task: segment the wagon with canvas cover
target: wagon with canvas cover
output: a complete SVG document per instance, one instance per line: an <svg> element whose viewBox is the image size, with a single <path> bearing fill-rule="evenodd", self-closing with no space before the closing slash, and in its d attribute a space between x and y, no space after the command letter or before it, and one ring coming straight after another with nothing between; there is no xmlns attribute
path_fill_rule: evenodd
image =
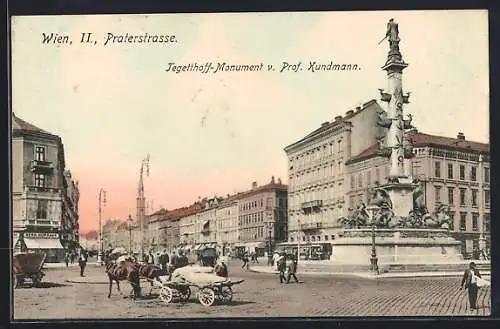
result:
<svg viewBox="0 0 500 329"><path fill-rule="evenodd" d="M205 306L211 306L217 301L224 303L229 303L233 297L233 293L232 286L244 282L244 280L240 280L234 281L228 278L218 276L213 273L213 268L196 266L190 266L177 269L169 276L160 277L161 282L156 282L160 287L160 298L164 303L168 304L175 300L186 301L190 298L192 292L191 287L198 289L197 297L200 303Z"/></svg>
<svg viewBox="0 0 500 329"><path fill-rule="evenodd" d="M19 288L24 284L26 279L30 279L34 286L37 286L41 281L44 275L42 269L46 256L46 254L42 252L40 253L36 252L21 252L13 254L13 280L14 288Z"/></svg>

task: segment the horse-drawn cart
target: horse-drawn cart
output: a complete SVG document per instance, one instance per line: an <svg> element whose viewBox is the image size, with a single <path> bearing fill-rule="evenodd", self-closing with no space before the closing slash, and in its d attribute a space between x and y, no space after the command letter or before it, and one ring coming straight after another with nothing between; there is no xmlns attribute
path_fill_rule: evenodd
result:
<svg viewBox="0 0 500 329"><path fill-rule="evenodd" d="M159 297L164 303L168 304L176 299L180 301L188 301L192 292L191 288L198 288L197 298L201 304L208 307L212 305L217 301L224 303L229 303L233 297L233 293L232 286L243 282L245 280L232 281L228 278L220 277L207 271L207 267L201 270L195 266L192 267L185 267L175 270L171 278L163 279L161 283L156 280L155 284L159 285L160 291Z"/></svg>
<svg viewBox="0 0 500 329"><path fill-rule="evenodd" d="M24 284L26 279L30 279L35 287L40 283L42 279L45 274L41 271L46 257L46 253L24 252L20 253L15 253L13 256L13 280L14 288L19 288Z"/></svg>

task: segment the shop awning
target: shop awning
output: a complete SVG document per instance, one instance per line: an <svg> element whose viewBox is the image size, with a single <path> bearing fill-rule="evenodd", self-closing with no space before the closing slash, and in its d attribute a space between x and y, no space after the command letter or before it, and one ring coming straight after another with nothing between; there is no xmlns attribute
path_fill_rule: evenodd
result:
<svg viewBox="0 0 500 329"><path fill-rule="evenodd" d="M64 249L59 239L34 239L24 238L24 241L28 249Z"/></svg>
<svg viewBox="0 0 500 329"><path fill-rule="evenodd" d="M266 243L264 242L251 242L249 243L245 243L245 247L252 249L259 248L264 248L266 247Z"/></svg>

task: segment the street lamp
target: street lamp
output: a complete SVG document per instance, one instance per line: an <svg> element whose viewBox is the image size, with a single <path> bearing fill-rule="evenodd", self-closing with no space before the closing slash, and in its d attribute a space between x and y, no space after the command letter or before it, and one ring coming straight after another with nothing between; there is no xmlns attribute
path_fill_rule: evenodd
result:
<svg viewBox="0 0 500 329"><path fill-rule="evenodd" d="M271 265L272 263L272 224L270 221L268 224L268 230L269 236L268 234L269 239L268 252L268 265Z"/></svg>
<svg viewBox="0 0 500 329"><path fill-rule="evenodd" d="M297 239L298 243L297 250L297 264L300 258L300 253L301 237L300 233L301 229L301 224L300 219L297 219L298 226L297 229Z"/></svg>
<svg viewBox="0 0 500 329"><path fill-rule="evenodd" d="M102 188L100 188L99 193L98 199L99 201L99 240L98 253L98 257L97 262L99 266L102 266L103 262L102 261L103 248L102 235L102 207L103 205L105 208L106 203L106 191Z"/></svg>
<svg viewBox="0 0 500 329"><path fill-rule="evenodd" d="M131 234L133 226L132 223L133 223L133 219L132 219L131 215L129 215L127 221L128 221L129 239L129 251L131 255L132 253L132 238Z"/></svg>
<svg viewBox="0 0 500 329"><path fill-rule="evenodd" d="M377 253L376 255L375 234L375 228L376 224L374 219L376 214L377 214L380 209L381 208L375 205L369 205L365 208L370 218L371 228L372 226L371 234L372 242L372 246L370 262L371 266L370 265L370 270L373 275L378 275L379 273L378 262Z"/></svg>

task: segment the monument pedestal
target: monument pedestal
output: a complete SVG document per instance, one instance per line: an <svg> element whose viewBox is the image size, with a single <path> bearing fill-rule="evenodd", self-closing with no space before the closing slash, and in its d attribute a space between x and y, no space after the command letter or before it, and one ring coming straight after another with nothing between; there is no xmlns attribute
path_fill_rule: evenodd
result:
<svg viewBox="0 0 500 329"><path fill-rule="evenodd" d="M400 179L400 183L391 183L381 186L388 194L392 203L392 209L395 217L407 217L412 209L413 211L413 192L416 186L416 185L410 182Z"/></svg>
<svg viewBox="0 0 500 329"><path fill-rule="evenodd" d="M375 229L375 245L379 264L403 263L422 264L431 264L462 261L463 257L461 253L461 243L453 238L450 234L448 230L438 229L416 229L397 228L393 229ZM331 260L341 264L369 264L371 255L372 245L372 229L369 227L357 229L345 229L341 237L332 241L332 255Z"/></svg>

